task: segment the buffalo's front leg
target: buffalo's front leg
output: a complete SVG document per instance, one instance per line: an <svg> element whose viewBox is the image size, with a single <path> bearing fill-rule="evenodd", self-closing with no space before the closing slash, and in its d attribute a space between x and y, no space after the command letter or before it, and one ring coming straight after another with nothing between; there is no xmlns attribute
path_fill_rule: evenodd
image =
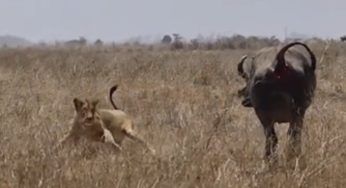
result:
<svg viewBox="0 0 346 188"><path fill-rule="evenodd" d="M299 116L289 123L291 124L290 125L287 133L289 138L288 139L288 159L290 159L293 157L298 157L301 153L301 137L303 125L303 117Z"/></svg>
<svg viewBox="0 0 346 188"><path fill-rule="evenodd" d="M264 127L264 131L266 139L265 148L265 159L267 160L274 159L276 155L276 151L278 140L275 131L274 127L274 123L270 123L272 124L266 124Z"/></svg>
<svg viewBox="0 0 346 188"><path fill-rule="evenodd" d="M276 148L277 150L278 139L275 132L274 126L274 122L272 119L265 116L265 113L260 112L256 112L263 127L265 136L266 138L264 156L265 160L270 161L268 160L275 159L276 157Z"/></svg>

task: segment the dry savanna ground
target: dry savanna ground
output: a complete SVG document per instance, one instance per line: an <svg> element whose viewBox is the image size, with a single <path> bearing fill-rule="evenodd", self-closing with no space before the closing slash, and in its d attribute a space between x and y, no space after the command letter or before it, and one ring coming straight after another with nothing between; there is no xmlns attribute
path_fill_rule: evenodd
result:
<svg viewBox="0 0 346 188"><path fill-rule="evenodd" d="M346 183L346 77L346 45L339 43L331 43L325 54L322 62L318 63L318 86L313 104L306 113L303 146L304 166L299 168L292 167L285 162L284 147L286 140L287 124L276 125L279 141L279 165L269 170L263 167L262 157L264 144L264 136L261 126L252 109L242 107L236 93L245 84L236 73L236 64L241 56L250 50L186 50L174 51L162 49L135 47L86 47L79 49L71 49L54 47L23 49L0 49L0 187L173 187L343 187ZM133 117L137 130L141 136L151 143L157 152L157 156L152 156L138 144L128 139L124 143L124 152L116 154L104 145L82 141L74 147L66 147L54 153L52 149L58 141L70 128L69 122L74 114L73 97L83 98L90 97L101 99L100 107L111 108L108 98L108 89L115 84L120 84L115 96L116 104ZM319 60L322 56L325 45L323 43L311 45Z"/></svg>

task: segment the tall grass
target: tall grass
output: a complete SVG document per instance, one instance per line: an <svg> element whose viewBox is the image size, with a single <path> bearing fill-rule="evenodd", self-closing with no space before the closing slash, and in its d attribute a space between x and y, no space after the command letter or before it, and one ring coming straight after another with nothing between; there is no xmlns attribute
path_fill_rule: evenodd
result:
<svg viewBox="0 0 346 188"><path fill-rule="evenodd" d="M276 126L279 137L279 147L280 163L278 167L270 170L262 168L262 158L264 143L263 130L252 109L242 107L236 94L238 89L244 84L236 71L236 64L241 56L249 50L188 50L172 51L163 49L92 47L76 49L52 48L5 49L0 51L0 153L0 187L343 187L346 183L346 164L345 151L346 117L345 44L333 43L325 54L323 62L318 65L318 86L313 104L307 112L305 120L303 150L306 166L299 170L295 170L285 163L283 151L286 140L287 125L281 124ZM51 151L56 143L70 128L69 122L74 112L72 100L75 97L92 97L101 99L100 107L111 108L107 98L109 88L115 84L120 84L115 96L116 104L133 117L137 130L158 152L154 157L138 144L129 140L124 141L124 152L115 154L102 144L81 141L76 147L65 148L57 152ZM323 43L312 47L319 59L323 52Z"/></svg>

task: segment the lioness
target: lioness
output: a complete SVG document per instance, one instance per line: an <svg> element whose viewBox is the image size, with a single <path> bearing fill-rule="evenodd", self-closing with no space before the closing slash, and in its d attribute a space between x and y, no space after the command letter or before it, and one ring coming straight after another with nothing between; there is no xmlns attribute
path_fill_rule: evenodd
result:
<svg viewBox="0 0 346 188"><path fill-rule="evenodd" d="M87 99L84 101L79 100L76 97L73 101L76 113L74 117L71 130L68 133L60 142L59 147L69 142L73 141L75 143L82 137L86 138L93 141L99 141L112 144L116 149L121 150L121 148L115 141L113 137L111 132L106 128L100 116L96 111L98 102L98 100L91 101Z"/></svg>
<svg viewBox="0 0 346 188"><path fill-rule="evenodd" d="M75 117L73 126L67 138L71 137L75 139L82 135L86 136L91 139L105 142L110 143L114 146L121 150L120 146L124 138L128 137L142 144L153 154L155 154L155 150L150 147L144 140L137 135L133 128L133 124L131 118L124 112L118 109L115 105L112 99L113 94L117 88L117 84L110 89L109 99L114 109L101 109L97 108L98 100L95 100L91 102L88 100L83 101L77 98L73 100L77 114Z"/></svg>

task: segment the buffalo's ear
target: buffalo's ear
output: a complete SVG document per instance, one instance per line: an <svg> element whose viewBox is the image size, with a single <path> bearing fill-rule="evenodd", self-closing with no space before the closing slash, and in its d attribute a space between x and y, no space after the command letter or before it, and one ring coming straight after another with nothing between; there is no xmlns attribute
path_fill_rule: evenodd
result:
<svg viewBox="0 0 346 188"><path fill-rule="evenodd" d="M245 107L250 107L248 108L253 107L252 102L251 104L251 99L248 97L247 97L242 101L242 105Z"/></svg>
<svg viewBox="0 0 346 188"><path fill-rule="evenodd" d="M77 98L74 98L73 101L75 108L76 112L79 112L81 109L84 103L84 102Z"/></svg>

